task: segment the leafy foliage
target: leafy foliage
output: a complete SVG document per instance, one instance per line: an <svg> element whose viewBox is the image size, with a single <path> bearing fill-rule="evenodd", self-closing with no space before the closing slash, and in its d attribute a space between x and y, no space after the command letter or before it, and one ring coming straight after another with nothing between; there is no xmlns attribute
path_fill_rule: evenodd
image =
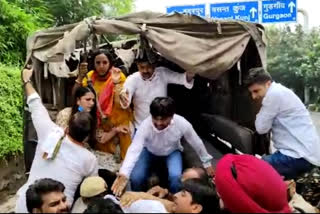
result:
<svg viewBox="0 0 320 214"><path fill-rule="evenodd" d="M24 10L27 14L31 14L35 19L39 25L45 27L52 26L54 23L54 18L52 14L50 12L48 6L47 8L46 0L6 0L9 2L16 5L17 6Z"/></svg>
<svg viewBox="0 0 320 214"><path fill-rule="evenodd" d="M18 152L22 152L23 147L22 140L23 120L22 116L23 106L23 102L21 82L20 73L20 69L13 67L5 66L0 64L0 123L0 159L1 159L9 155L13 155Z"/></svg>
<svg viewBox="0 0 320 214"><path fill-rule="evenodd" d="M302 27L298 25L293 32L289 27L279 28L271 27L267 28L268 46L268 70L272 75L275 80L282 83L288 87L293 89L301 98L304 98L304 88L307 87L311 88L316 93L313 93L311 98L314 103L319 97L316 92L320 90L319 80L320 82L320 29L314 28L311 32L307 33L303 32Z"/></svg>
<svg viewBox="0 0 320 214"><path fill-rule="evenodd" d="M28 14L22 9L14 4L10 3L6 0L0 0L0 54L0 62L8 64L19 64L23 62L25 58L25 54L26 50L25 45L28 35L38 29L40 25L37 25L36 18L30 14Z"/></svg>
<svg viewBox="0 0 320 214"><path fill-rule="evenodd" d="M132 8L132 0L67 0L69 1L63 0L51 0L49 1L45 1L45 4L48 9L49 13L55 18L55 25L59 26L60 25L69 24L81 21L86 17L95 16L101 16L105 15L108 16L121 15L130 12Z"/></svg>
<svg viewBox="0 0 320 214"><path fill-rule="evenodd" d="M55 25L60 25L78 22L89 16L110 16L119 15L130 12L132 8L132 4L133 0L67 0L69 1L61 0L0 0L0 62L7 64L20 64L25 60L26 46L26 40L28 35L39 29Z"/></svg>

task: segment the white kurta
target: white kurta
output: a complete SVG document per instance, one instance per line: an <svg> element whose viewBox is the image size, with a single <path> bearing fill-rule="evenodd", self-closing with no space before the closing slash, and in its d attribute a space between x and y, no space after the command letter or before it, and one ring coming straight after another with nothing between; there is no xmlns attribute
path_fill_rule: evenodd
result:
<svg viewBox="0 0 320 214"><path fill-rule="evenodd" d="M153 154L157 156L166 156L177 150L184 151L180 141L181 138L184 137L186 141L190 144L198 155L203 164L204 168L211 166L212 156L208 154L208 153L202 141L195 131L190 123L183 117L178 115L174 115L170 125L165 129L160 131L155 128L152 122L151 116L144 120L138 129L133 141L128 150L125 159L121 168L119 172L127 177L129 177L144 147Z"/></svg>
<svg viewBox="0 0 320 214"><path fill-rule="evenodd" d="M149 80L144 80L139 72L137 72L131 75L126 79L123 90L129 92L129 103L133 102L134 110L134 124L135 128L138 128L142 121L150 115L149 111L151 102L157 97L167 97L167 88L168 84L176 84L183 85L190 90L193 86L193 81L187 82L186 74L172 71L167 68L163 67L157 67L153 76ZM124 106L122 107L126 108L129 106Z"/></svg>
<svg viewBox="0 0 320 214"><path fill-rule="evenodd" d="M34 93L28 97L27 102L32 118L33 123L38 136L38 143L27 183L22 186L17 192L18 198L15 213L27 213L26 200L25 194L29 186L34 183L35 180L43 178L50 178L59 181L65 185L65 194L67 198L68 205L72 205L74 194L78 186L85 177L97 175L98 171L98 166L96 157L85 148L72 142L68 137L65 137L61 145L59 152L54 160L47 160L43 159L44 149L50 147L50 145L43 145L52 143L53 147L55 146L59 137L54 139L53 138L52 132L59 132L63 133L63 129L58 126L51 120L47 111L43 105L38 94ZM54 142L50 142L52 138Z"/></svg>

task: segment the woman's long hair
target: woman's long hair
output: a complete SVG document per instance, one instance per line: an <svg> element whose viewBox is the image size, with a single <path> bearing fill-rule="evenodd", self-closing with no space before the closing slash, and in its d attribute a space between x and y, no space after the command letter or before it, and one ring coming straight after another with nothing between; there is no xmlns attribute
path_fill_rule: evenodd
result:
<svg viewBox="0 0 320 214"><path fill-rule="evenodd" d="M97 119L97 109L96 102L97 97L95 91L91 86L86 86L88 87L78 87L75 92L73 100L72 110L71 112L70 119L76 112L77 114L78 110L79 107L77 103L78 99L79 99L87 93L91 92L94 94L95 102L94 100L94 105L91 110L90 113L93 119L92 122L91 126L92 128L90 134L89 133L88 143L91 148L93 148L97 141L96 140Z"/></svg>
<svg viewBox="0 0 320 214"><path fill-rule="evenodd" d="M108 69L108 72L113 65L114 67L115 58L114 54L110 53L110 51L103 49L99 49L97 50L96 50L91 53L90 52L90 56L88 60L88 66L89 70L95 70L95 60L96 56L101 55L99 54L103 54L108 58L110 65Z"/></svg>

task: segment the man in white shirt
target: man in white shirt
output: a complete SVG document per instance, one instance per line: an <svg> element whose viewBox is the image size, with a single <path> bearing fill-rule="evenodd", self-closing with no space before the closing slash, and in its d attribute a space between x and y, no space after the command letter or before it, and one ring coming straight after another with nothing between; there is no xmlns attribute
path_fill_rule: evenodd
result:
<svg viewBox="0 0 320 214"><path fill-rule="evenodd" d="M193 178L182 182L182 186L180 191L173 196L173 200L171 201L164 199L159 198L147 193L141 192L127 192L121 197L120 202L122 207L125 212L128 211L134 213L142 212L141 208L146 207L145 212L156 210L160 213L211 213L217 212L218 199L215 191L212 187L205 184L199 179Z"/></svg>
<svg viewBox="0 0 320 214"><path fill-rule="evenodd" d="M183 85L190 90L193 86L193 80L194 74L188 73L190 72L182 73L174 72L167 68L163 67L157 67L149 62L146 56L144 58L138 59L136 61L139 71L129 76L128 77L125 82L124 87L120 95L120 103L123 108L128 108L132 101L134 109L134 125L136 129L137 129L144 119L145 119L150 115L149 111L149 107L154 98L159 97L163 97L167 96L167 88L168 84L178 84Z"/></svg>
<svg viewBox="0 0 320 214"><path fill-rule="evenodd" d="M256 117L255 125L256 131L260 134L267 134L271 129L272 139L277 152L273 154L262 158L268 162L282 175L288 179L292 179L305 172L309 171L315 166L320 166L320 142L309 113L299 98L289 89L277 83L273 82L271 76L262 68L254 68L249 71L249 74L245 82L254 100L262 99L262 106Z"/></svg>
<svg viewBox="0 0 320 214"><path fill-rule="evenodd" d="M168 169L169 181L169 188L170 192L175 193L180 190L180 179L182 172L182 157L181 153L183 150L180 140L183 137L194 149L197 153L208 173L208 174L213 175L214 171L211 163L212 157L207 151L202 141L196 133L190 123L184 118L175 114L175 105L173 99L169 97L156 97L150 105L150 112L152 116L150 116L145 120L141 124L132 143L129 148L125 159L119 173L118 177L111 188L115 195L121 195L130 177L132 191L140 191L143 189L143 185L150 175L149 173L154 161L161 160L165 161Z"/></svg>
<svg viewBox="0 0 320 214"><path fill-rule="evenodd" d="M93 120L90 114L86 112L79 112L70 118L69 127L66 131L58 126L51 120L47 111L43 105L39 96L31 84L30 79L32 75L32 70L24 69L23 74L23 79L27 98L27 102L38 138L38 143L27 183L20 188L17 193L18 197L16 207L16 213L27 213L26 200L26 191L30 185L36 180L43 178L51 178L64 184L65 188L65 194L67 197L68 206L72 206L74 194L78 186L85 177L96 175L98 170L98 164L95 156L85 148L83 142L89 134L93 124Z"/></svg>

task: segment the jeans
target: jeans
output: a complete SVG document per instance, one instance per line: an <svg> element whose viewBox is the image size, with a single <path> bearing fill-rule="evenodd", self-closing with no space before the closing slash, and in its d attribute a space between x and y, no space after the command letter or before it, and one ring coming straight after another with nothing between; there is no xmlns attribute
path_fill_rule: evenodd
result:
<svg viewBox="0 0 320 214"><path fill-rule="evenodd" d="M177 193L179 190L180 192L181 184L180 180L182 172L182 157L181 153L178 149L167 156L157 156L148 151L145 147L140 155L139 159L135 165L131 174L130 179L131 183L131 187L133 191L144 191L144 186L147 182L150 175L151 168L155 162L155 161L164 160L166 163L168 171L169 191L172 193Z"/></svg>
<svg viewBox="0 0 320 214"><path fill-rule="evenodd" d="M291 157L284 155L278 151L274 153L274 154L262 157L262 159L266 161L271 165L272 165L275 170L278 171L279 174L283 176L287 179L293 179L306 172L310 171L315 166L313 165L303 158L299 158L299 159Z"/></svg>

